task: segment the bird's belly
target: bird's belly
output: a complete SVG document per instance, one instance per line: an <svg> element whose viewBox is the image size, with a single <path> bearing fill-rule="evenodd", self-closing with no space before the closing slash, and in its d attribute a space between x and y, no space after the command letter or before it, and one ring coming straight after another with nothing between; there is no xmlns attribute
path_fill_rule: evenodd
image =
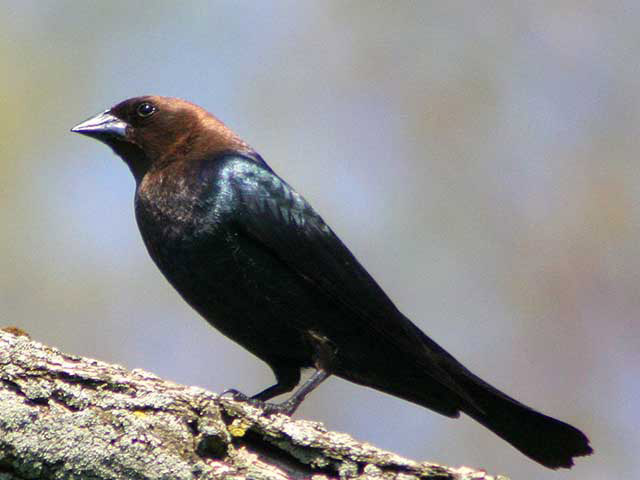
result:
<svg viewBox="0 0 640 480"><path fill-rule="evenodd" d="M315 315L312 304L304 299L306 295L295 282L293 276L283 271L282 266L272 264L272 260L256 254L236 240L222 234L214 236L208 235L206 242L186 241L182 235L180 241L169 241L165 239L157 244L147 243L152 257L168 280L184 299L213 326L224 334L267 362L275 360L293 363L301 367L312 366L312 349L308 342L308 335L292 318L301 321Z"/></svg>

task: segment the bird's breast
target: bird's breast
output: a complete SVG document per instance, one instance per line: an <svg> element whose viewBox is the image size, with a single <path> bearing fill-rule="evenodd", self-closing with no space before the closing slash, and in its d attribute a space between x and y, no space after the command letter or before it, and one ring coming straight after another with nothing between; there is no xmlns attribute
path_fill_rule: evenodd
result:
<svg viewBox="0 0 640 480"><path fill-rule="evenodd" d="M182 265L189 267L195 257L201 254L204 248L210 254L214 254L222 245L223 235L220 223L207 214L203 201L197 193L187 188L168 188L172 186L157 185L143 189L139 188L136 197L135 205L136 219L143 239L152 258L164 272L166 268L176 268Z"/></svg>
<svg viewBox="0 0 640 480"><path fill-rule="evenodd" d="M224 195L204 201L200 196L168 191L156 192L150 198L148 189L136 195L136 218L145 244L151 257L167 279L189 304L220 331L262 358L268 358L265 348L270 351L283 344L288 345L287 355L294 357L295 364L310 365L308 346L300 338L300 332L287 323L285 313L290 314L298 308L305 311L305 302L294 301L301 297L300 288L288 275L278 275L279 266L276 260L264 255L257 246L238 234L222 212L230 207ZM293 303L288 300L292 295Z"/></svg>

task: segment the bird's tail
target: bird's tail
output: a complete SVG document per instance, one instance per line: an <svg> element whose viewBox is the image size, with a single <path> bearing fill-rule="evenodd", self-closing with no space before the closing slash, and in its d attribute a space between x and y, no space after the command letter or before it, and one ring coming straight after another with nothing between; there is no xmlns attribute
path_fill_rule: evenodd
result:
<svg viewBox="0 0 640 480"><path fill-rule="evenodd" d="M573 457L589 455L593 452L588 439L581 431L566 423L540 413L522 404L491 386L465 369L465 372L457 372L455 379L473 401L474 405L461 408L464 412L505 440L525 455L537 462L552 469L569 468L573 465Z"/></svg>

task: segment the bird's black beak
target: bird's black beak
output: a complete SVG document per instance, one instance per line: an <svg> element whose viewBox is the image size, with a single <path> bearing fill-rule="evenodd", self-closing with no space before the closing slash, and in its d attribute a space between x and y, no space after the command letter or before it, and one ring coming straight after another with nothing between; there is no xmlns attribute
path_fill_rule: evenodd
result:
<svg viewBox="0 0 640 480"><path fill-rule="evenodd" d="M100 140L112 137L122 139L126 138L127 123L112 114L107 110L88 119L72 128L71 132L83 134Z"/></svg>

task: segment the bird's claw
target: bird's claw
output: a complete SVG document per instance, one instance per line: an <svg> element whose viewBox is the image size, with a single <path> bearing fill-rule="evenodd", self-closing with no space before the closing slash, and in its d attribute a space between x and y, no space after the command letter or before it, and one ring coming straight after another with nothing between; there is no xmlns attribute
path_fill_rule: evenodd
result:
<svg viewBox="0 0 640 480"><path fill-rule="evenodd" d="M228 389L226 390L220 394L220 397L229 397L237 401L245 401L250 400L250 397L235 389Z"/></svg>
<svg viewBox="0 0 640 480"><path fill-rule="evenodd" d="M278 414L282 414L287 416L291 416L295 410L295 406L286 401L279 404L263 402L263 409L266 415Z"/></svg>
<svg viewBox="0 0 640 480"><path fill-rule="evenodd" d="M295 409L294 405L286 401L279 404L266 402L249 396L235 389L228 389L220 394L220 397L226 397L239 402L243 402L260 409L264 411L263 415L268 416L274 414L283 414L290 417Z"/></svg>
<svg viewBox="0 0 640 480"><path fill-rule="evenodd" d="M266 405L267 407L269 404L260 400L250 397L243 393L235 389L228 389L221 393L220 397L230 398L235 401L247 403L251 405L264 410Z"/></svg>

